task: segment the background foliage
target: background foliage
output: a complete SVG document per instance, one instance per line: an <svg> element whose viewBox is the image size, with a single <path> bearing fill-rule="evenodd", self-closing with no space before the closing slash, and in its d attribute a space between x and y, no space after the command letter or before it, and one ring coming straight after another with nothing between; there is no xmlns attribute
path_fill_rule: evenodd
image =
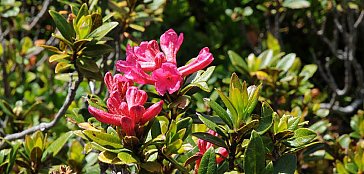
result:
<svg viewBox="0 0 364 174"><path fill-rule="evenodd" d="M190 171L197 158L186 163L197 152L196 145L197 139L212 138L205 133L208 127L218 133L220 139L213 144L229 149L233 143L228 137L235 137L228 130L244 127L241 151L245 154L234 154L239 162L222 163L206 168L217 171L236 171L248 173L261 164L267 167L255 173L277 173L284 169L286 173L360 173L364 171L363 150L363 104L364 94L363 49L360 41L364 39L364 3L359 0L348 1L330 0L299 0L255 1L215 0L139 1L135 0L119 1L110 0L106 1L30 0L26 1L0 0L0 55L1 59L0 122L1 149L0 154L0 173L65 173L69 172L84 173L100 173L124 170L121 164L108 161L116 156L133 164L133 158L120 151L120 144L103 144L99 137L90 135L92 128L102 130L111 136L116 130L97 121L87 111L88 104L93 101L99 104L109 95L102 79L106 72L115 72L115 60L125 60L126 44L137 45L142 41L156 39L165 31L172 27L177 33L184 33L185 38L178 54L178 66L184 65L205 46L209 47L215 59L212 64L215 68L207 69L207 89L199 90L193 88L187 93L188 97L181 97L178 101L188 101L185 106L175 105L185 115L173 122L163 117L157 117L158 123L166 122L188 130L185 136L175 131L161 132L173 139L161 146L169 149L167 155L173 156L172 164L160 170L152 163L144 163L142 167L150 172L172 172L180 164ZM225 120L212 124L211 120L231 114L225 112L226 108L232 111L222 98L230 92L232 87L238 88L237 76L248 85L261 85L260 95L251 112L247 113L240 123L228 126L230 122ZM267 129L255 123L255 119L262 120L268 107L273 114L271 124ZM303 135L313 136L312 129L318 136L303 144L294 144L292 137L299 136L301 131ZM191 144L196 148L179 156L182 146L171 150L176 141ZM208 150L202 158L201 165L210 165L209 161L214 161L214 150ZM254 154L266 160L260 161L252 160ZM191 127L183 127L184 122L196 123ZM264 149L268 152L259 154L252 153ZM141 86L144 90L154 91L148 86ZM270 146L262 146L262 142L271 142ZM238 87L241 93L248 89ZM131 171L138 169L131 167Z"/></svg>

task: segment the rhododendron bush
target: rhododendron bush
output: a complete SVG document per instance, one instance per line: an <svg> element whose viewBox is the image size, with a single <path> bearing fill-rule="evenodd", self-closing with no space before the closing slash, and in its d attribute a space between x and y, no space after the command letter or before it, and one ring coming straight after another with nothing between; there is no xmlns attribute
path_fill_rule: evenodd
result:
<svg viewBox="0 0 364 174"><path fill-rule="evenodd" d="M364 98L364 77L360 40L364 39L364 4L360 1L320 1L316 0L238 1L204 0L198 1L136 0L78 1L0 0L0 173L37 173L68 174L73 173L108 174L127 173L224 174L333 173L364 173L364 114L362 110Z"/></svg>

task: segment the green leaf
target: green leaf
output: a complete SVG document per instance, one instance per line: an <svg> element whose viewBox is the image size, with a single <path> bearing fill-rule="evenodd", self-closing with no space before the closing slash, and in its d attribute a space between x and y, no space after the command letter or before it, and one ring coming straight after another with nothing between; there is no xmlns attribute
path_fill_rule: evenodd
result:
<svg viewBox="0 0 364 174"><path fill-rule="evenodd" d="M220 138L216 136L212 135L208 133L202 132L196 132L192 134L194 136L198 138L209 142L212 143L217 146L227 148L227 147L224 141Z"/></svg>
<svg viewBox="0 0 364 174"><path fill-rule="evenodd" d="M249 86L247 90L248 92L249 99L248 100L248 104L246 110L246 114L249 115L250 115L255 108L256 105L258 101L259 95L260 90L262 85L260 84L257 88L255 85L251 86Z"/></svg>
<svg viewBox="0 0 364 174"><path fill-rule="evenodd" d="M203 99L207 102L208 102L209 105L216 113L229 127L230 128L232 129L233 127L233 123L228 113L218 104L214 101L210 99L207 98Z"/></svg>
<svg viewBox="0 0 364 174"><path fill-rule="evenodd" d="M47 50L50 51L60 54L62 54L62 51L60 50L56 47L47 45L40 45L40 47L42 47Z"/></svg>
<svg viewBox="0 0 364 174"><path fill-rule="evenodd" d="M259 134L256 131L252 130L250 141L245 151L244 156L244 170L246 174L257 174L262 173L264 172L265 160L265 147L263 143L262 139Z"/></svg>
<svg viewBox="0 0 364 174"><path fill-rule="evenodd" d="M49 145L43 154L42 159L42 163L45 160L48 154L52 154L53 157L57 155L58 153L63 147L67 142L70 137L74 135L73 134L71 131L62 135L58 138L51 144Z"/></svg>
<svg viewBox="0 0 364 174"><path fill-rule="evenodd" d="M101 14L97 13L93 13L91 16L92 20L92 26L91 31L93 31L97 28L101 26L103 24L103 20Z"/></svg>
<svg viewBox="0 0 364 174"><path fill-rule="evenodd" d="M238 55L238 54L231 50L228 51L228 55L230 59L230 60L235 67L236 65L237 71L238 69L241 73L245 73L249 72L248 66L244 59Z"/></svg>
<svg viewBox="0 0 364 174"><path fill-rule="evenodd" d="M88 12L88 8L86 3L83 3L77 14L77 16L75 20L76 25L80 19L84 16L85 16L89 14Z"/></svg>
<svg viewBox="0 0 364 174"><path fill-rule="evenodd" d="M318 68L316 64L308 64L310 65L305 65L302 69L299 75L300 76L304 77L303 80L307 80L312 77L317 70Z"/></svg>
<svg viewBox="0 0 364 174"><path fill-rule="evenodd" d="M95 142L101 145L102 146L110 146L116 148L123 148L122 144L121 143L121 139L120 141L119 137L109 134L95 131L89 130L84 130L83 133L89 138Z"/></svg>
<svg viewBox="0 0 364 174"><path fill-rule="evenodd" d="M178 121L177 124L177 130L180 130L185 128L186 129L186 133L185 134L182 138L182 140L185 140L192 130L193 119L191 117L188 117L184 118Z"/></svg>
<svg viewBox="0 0 364 174"><path fill-rule="evenodd" d="M205 153L202 157L198 171L198 174L215 174L217 170L216 161L216 157L215 152L213 147L210 147Z"/></svg>
<svg viewBox="0 0 364 174"><path fill-rule="evenodd" d="M296 57L296 54L292 53L288 54L281 59L277 62L276 68L283 70L285 72L287 72L293 64Z"/></svg>
<svg viewBox="0 0 364 174"><path fill-rule="evenodd" d="M295 173L295 172L297 165L297 157L293 154L286 154L281 157L276 161L275 161L273 165L274 167L274 174L279 174L284 173L291 174Z"/></svg>
<svg viewBox="0 0 364 174"><path fill-rule="evenodd" d="M288 142L290 146L297 147L303 146L311 142L315 139L317 135L316 132L313 131L307 128L300 128L294 131L294 136Z"/></svg>
<svg viewBox="0 0 364 174"><path fill-rule="evenodd" d="M106 23L97 28L89 34L86 38L92 38L98 40L102 39L105 36L114 28L118 25L118 22L109 22L111 23Z"/></svg>
<svg viewBox="0 0 364 174"><path fill-rule="evenodd" d="M182 147L183 141L180 139L178 139L172 142L173 143L168 144L166 152L166 154L177 153L178 150Z"/></svg>
<svg viewBox="0 0 364 174"><path fill-rule="evenodd" d="M235 127L239 126L240 123L239 123L237 111L236 110L231 102L222 91L218 90L217 91L218 93L223 102L228 109L230 113L230 117L232 121L234 127L235 125Z"/></svg>
<svg viewBox="0 0 364 174"><path fill-rule="evenodd" d="M258 133L262 135L263 134L270 129L270 128L273 124L273 110L269 105L268 103L264 102L263 102L261 111L261 115L259 123L259 125L256 130Z"/></svg>
<svg viewBox="0 0 364 174"><path fill-rule="evenodd" d="M68 39L67 40L72 42L72 38L76 37L75 36L75 32L72 27L62 15L55 11L51 10L49 10L49 13L53 19L56 25L56 26L64 38Z"/></svg>
<svg viewBox="0 0 364 174"><path fill-rule="evenodd" d="M292 9L299 9L306 8L310 7L310 2L306 0L284 0L284 2L282 4L283 7L286 7Z"/></svg>
<svg viewBox="0 0 364 174"><path fill-rule="evenodd" d="M341 161L337 160L336 161L336 169L338 174L349 174L349 173L346 169L344 165L343 165Z"/></svg>
<svg viewBox="0 0 364 174"><path fill-rule="evenodd" d="M38 164L39 164L42 157L42 153L43 153L42 149L39 148L41 147L34 147L30 153L30 159L33 163Z"/></svg>
<svg viewBox="0 0 364 174"><path fill-rule="evenodd" d="M49 57L49 62L52 62L60 60L67 58L68 58L71 56L67 54L55 54Z"/></svg>
<svg viewBox="0 0 364 174"><path fill-rule="evenodd" d="M29 49L33 46L33 41L28 37L24 37L21 41L22 48L21 49L21 54L26 54Z"/></svg>
<svg viewBox="0 0 364 174"><path fill-rule="evenodd" d="M146 29L142 26L134 24L129 24L129 27L141 32L144 32L145 30Z"/></svg>
<svg viewBox="0 0 364 174"><path fill-rule="evenodd" d="M278 39L275 38L272 34L273 33L268 32L267 37L267 45L268 49L270 49L274 51L274 53L276 53L280 52L280 45Z"/></svg>
<svg viewBox="0 0 364 174"><path fill-rule="evenodd" d="M70 68L71 66L72 68L72 64L71 64L67 62L60 62L56 65L55 72L55 73L59 73L64 71Z"/></svg>
<svg viewBox="0 0 364 174"><path fill-rule="evenodd" d="M259 58L261 62L259 68L260 69L262 69L270 66L272 62L273 58L273 51L271 50L267 50L265 51L258 56L258 60Z"/></svg>
<svg viewBox="0 0 364 174"><path fill-rule="evenodd" d="M2 111L11 116L15 116L15 113L14 113L12 108L8 102L4 100L0 100L0 105L2 109Z"/></svg>
<svg viewBox="0 0 364 174"><path fill-rule="evenodd" d="M87 70L91 72L99 72L99 69L95 61L93 60L92 60L85 58L82 57L82 58L77 59L76 66L77 64L78 68L83 68L81 69Z"/></svg>
<svg viewBox="0 0 364 174"><path fill-rule="evenodd" d="M106 151L104 151L100 153L98 157L99 161L109 164L113 164L120 165L124 163L117 157L117 154L110 152Z"/></svg>
<svg viewBox="0 0 364 174"><path fill-rule="evenodd" d="M82 54L88 56L92 57L96 57L112 52L114 50L111 46L104 44L93 44L91 45L87 45L85 49L83 51L82 49Z"/></svg>
<svg viewBox="0 0 364 174"><path fill-rule="evenodd" d="M92 20L91 15L86 15L88 16L82 16L77 23L75 28L76 34L77 32L78 39L82 39L86 37L91 31L92 24Z"/></svg>
<svg viewBox="0 0 364 174"><path fill-rule="evenodd" d="M199 74L201 75L197 75L192 81L192 83L203 82L209 81L207 80L210 78L214 71L215 67L216 66L211 66L209 67L205 70L206 71L200 70L198 74Z"/></svg>
<svg viewBox="0 0 364 174"><path fill-rule="evenodd" d="M138 162L137 159L136 159L130 154L126 152L121 152L119 153L118 153L117 157L120 159L122 164L128 164L126 165L134 164Z"/></svg>
<svg viewBox="0 0 364 174"><path fill-rule="evenodd" d="M242 139L249 131L250 131L258 126L259 121L257 120L253 120L251 121L247 124L246 124L237 130L237 132Z"/></svg>
<svg viewBox="0 0 364 174"><path fill-rule="evenodd" d="M212 121L207 118L206 118L200 114L199 113L195 113L197 114L199 118L202 122L204 124L210 129L216 132L217 132L216 130L218 127L219 126Z"/></svg>

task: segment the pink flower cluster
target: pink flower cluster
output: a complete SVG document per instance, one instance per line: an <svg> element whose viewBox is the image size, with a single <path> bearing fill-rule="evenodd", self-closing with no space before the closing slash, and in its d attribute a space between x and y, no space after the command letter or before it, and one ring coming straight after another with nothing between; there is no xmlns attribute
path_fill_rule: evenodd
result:
<svg viewBox="0 0 364 174"><path fill-rule="evenodd" d="M210 147L213 147L213 144L204 140L200 139L198 139L198 144L199 152L197 154L201 156L196 162L195 169L195 173L197 173L199 168L202 157ZM216 157L216 161L218 165L219 164L228 156L228 151L224 148L220 147L218 151L219 155L219 156ZM211 130L209 130L208 133L212 135L216 136L219 135L215 132Z"/></svg>
<svg viewBox="0 0 364 174"><path fill-rule="evenodd" d="M160 38L160 49L156 40L142 42L139 46L132 47L128 46L126 51L127 56L125 61L121 60L116 63L117 70L124 73L124 77L140 84L149 84L154 85L157 91L160 95L164 95L167 92L171 94L179 90L183 82L183 78L191 74L208 66L214 59L208 48L206 47L202 49L197 57L190 61L187 65L177 68L176 57L178 51L183 41L183 34L178 35L173 29L168 29Z"/></svg>
<svg viewBox="0 0 364 174"><path fill-rule="evenodd" d="M107 101L108 113L102 110L91 106L88 107L88 111L98 120L101 122L117 126L121 126L122 130L126 135L130 136L135 135L135 130L139 124L141 126L159 114L162 109L163 101L158 102L146 109L144 105L146 102L148 97L146 91L140 90L136 87L132 86L133 82L119 74L112 76L111 73L107 73L104 78L107 87L110 94L110 96Z"/></svg>

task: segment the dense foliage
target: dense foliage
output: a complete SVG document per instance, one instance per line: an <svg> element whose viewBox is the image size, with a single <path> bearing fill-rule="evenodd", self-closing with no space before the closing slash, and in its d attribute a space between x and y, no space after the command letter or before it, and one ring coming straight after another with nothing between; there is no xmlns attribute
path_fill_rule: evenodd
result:
<svg viewBox="0 0 364 174"><path fill-rule="evenodd" d="M332 0L297 0L257 1L183 0L173 1L159 0L87 1L51 0L37 1L0 0L0 81L0 173L221 173L267 174L272 173L364 173L364 89L363 50L360 42L364 37L364 3L359 0L348 1Z"/></svg>

